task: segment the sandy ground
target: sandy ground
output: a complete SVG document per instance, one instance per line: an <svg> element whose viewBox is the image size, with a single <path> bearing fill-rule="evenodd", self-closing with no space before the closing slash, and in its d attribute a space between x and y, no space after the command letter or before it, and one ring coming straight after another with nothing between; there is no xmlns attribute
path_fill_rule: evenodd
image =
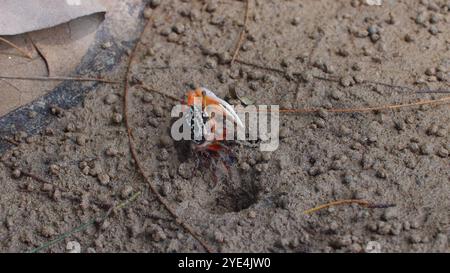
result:
<svg viewBox="0 0 450 273"><path fill-rule="evenodd" d="M363 252L370 248L387 252L449 252L450 170L449 105L413 107L404 109L364 113L334 114L324 110L316 114L290 114L281 116L280 147L276 152L264 153L243 143L229 145L237 159L230 167L230 176L220 175L217 181L213 178L219 168L200 165L195 173L196 158L171 140L170 135L172 101L134 85L130 91L130 118L140 159L158 189L184 221L190 223L215 250L225 252ZM132 83L141 82L156 89L181 98L186 91L195 86L205 86L224 98L234 88L257 104L279 104L283 108L354 108L414 102L420 100L441 98L447 94L418 94L414 92L425 88L450 88L450 17L448 1L387 1L380 7L363 5L358 1L339 0L303 1L251 0L247 34L238 59L260 65L228 64L243 24L245 1L185 1L165 0L152 11L152 25L145 33L132 70ZM58 119L38 136L17 135L21 144L2 155L2 160L14 168L0 167L0 252L28 251L99 215L136 192L141 191L139 198L107 219L43 251L65 252L68 241L79 241L82 252L198 252L204 250L160 205L135 167L131 158L122 114L123 88L119 86L103 86L88 95L80 107L58 113ZM352 198L397 206L386 209L370 209L355 205L334 207L309 215L303 213L306 209L335 200ZM17 169L33 172L52 183L47 185L20 175ZM107 77L118 78L124 77L126 58L121 70ZM372 82L409 86L413 89L397 89Z"/></svg>

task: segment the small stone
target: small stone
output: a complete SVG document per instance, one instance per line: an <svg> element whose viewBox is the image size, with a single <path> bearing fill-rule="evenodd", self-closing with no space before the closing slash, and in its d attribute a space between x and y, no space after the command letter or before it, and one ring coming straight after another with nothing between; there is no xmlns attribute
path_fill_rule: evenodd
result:
<svg viewBox="0 0 450 273"><path fill-rule="evenodd" d="M112 44L111 42L106 42L102 44L101 47L103 49L107 49L111 48Z"/></svg>
<svg viewBox="0 0 450 273"><path fill-rule="evenodd" d="M409 239L410 243L415 244L416 244L421 242L421 238L419 234L414 234L410 236Z"/></svg>
<svg viewBox="0 0 450 273"><path fill-rule="evenodd" d="M360 244L356 243L355 243L349 246L349 248L350 252L353 253L361 253L362 251L362 246Z"/></svg>
<svg viewBox="0 0 450 273"><path fill-rule="evenodd" d="M438 12L440 9L439 5L435 3L430 1L430 2L427 7L428 9L429 10L434 12Z"/></svg>
<svg viewBox="0 0 450 273"><path fill-rule="evenodd" d="M224 243L224 239L225 241L224 237L223 233L222 233L219 231L215 231L214 234L214 238L216 242L220 243Z"/></svg>
<svg viewBox="0 0 450 273"><path fill-rule="evenodd" d="M446 81L450 81L450 78L447 73L443 72L437 72L436 74L436 78L440 81L444 82Z"/></svg>
<svg viewBox="0 0 450 273"><path fill-rule="evenodd" d="M354 36L358 38L364 38L368 36L369 34L369 32L365 29L359 29L354 31L353 32Z"/></svg>
<svg viewBox="0 0 450 273"><path fill-rule="evenodd" d="M98 179L100 183L100 184L104 185L104 186L110 183L110 179L109 175L105 174L100 174L98 175Z"/></svg>
<svg viewBox="0 0 450 273"><path fill-rule="evenodd" d="M179 41L179 37L178 34L174 33L170 33L168 36L167 41L172 43L176 43Z"/></svg>
<svg viewBox="0 0 450 273"><path fill-rule="evenodd" d="M355 71L361 71L363 68L361 63L357 62L352 65L352 69Z"/></svg>
<svg viewBox="0 0 450 273"><path fill-rule="evenodd" d="M112 119L113 123L118 124L120 124L122 122L123 118L122 114L118 113L114 113L112 117Z"/></svg>
<svg viewBox="0 0 450 273"><path fill-rule="evenodd" d="M420 225L420 221L419 221L416 219L410 222L410 226L412 229L416 229L420 228L421 224Z"/></svg>
<svg viewBox="0 0 450 273"><path fill-rule="evenodd" d="M15 169L14 171L13 169L12 176L13 178L17 179L21 177L21 171L19 169Z"/></svg>
<svg viewBox="0 0 450 273"><path fill-rule="evenodd" d="M376 232L378 230L378 226L377 224L372 222L373 223L369 223L367 226L367 229L371 231L372 232Z"/></svg>
<svg viewBox="0 0 450 273"><path fill-rule="evenodd" d="M346 48L339 48L337 52L338 55L345 58L346 56L347 58L350 54L349 50Z"/></svg>
<svg viewBox="0 0 450 273"><path fill-rule="evenodd" d="M381 179L385 179L387 178L387 174L385 170L383 169L381 169L376 172L376 176Z"/></svg>
<svg viewBox="0 0 450 273"><path fill-rule="evenodd" d="M106 155L112 157L117 156L119 152L118 151L116 147L109 147L105 152Z"/></svg>
<svg viewBox="0 0 450 273"><path fill-rule="evenodd" d="M153 98L154 99L152 94L148 93L145 93L142 98L142 101L145 103L149 103L153 102Z"/></svg>
<svg viewBox="0 0 450 273"><path fill-rule="evenodd" d="M449 241L448 236L444 233L439 233L436 237L436 238L433 244L433 248L437 251L442 252L446 252L448 249L449 245Z"/></svg>
<svg viewBox="0 0 450 273"><path fill-rule="evenodd" d="M248 212L248 216L251 220L252 219L256 218L256 212L252 210Z"/></svg>
<svg viewBox="0 0 450 273"><path fill-rule="evenodd" d="M251 81L255 81L262 80L264 76L263 74L257 71L250 71L247 75L247 79Z"/></svg>
<svg viewBox="0 0 450 273"><path fill-rule="evenodd" d="M170 196L170 195L172 192L172 188L170 184L164 184L161 188L160 190L161 194L161 195L165 197Z"/></svg>
<svg viewBox="0 0 450 273"><path fill-rule="evenodd" d="M378 224L378 228L377 233L381 235L385 235L389 234L391 229L391 225L389 224L384 223L386 222L379 222Z"/></svg>
<svg viewBox="0 0 450 273"><path fill-rule="evenodd" d="M389 221L397 218L398 216L398 209L395 207L390 207L392 208L387 208L384 212L381 217L381 219L385 221Z"/></svg>
<svg viewBox="0 0 450 273"><path fill-rule="evenodd" d="M294 17L296 18L292 19L291 24L295 26L298 26L301 22L301 18L299 17Z"/></svg>
<svg viewBox="0 0 450 273"><path fill-rule="evenodd" d="M173 26L173 31L178 34L182 34L184 33L186 29L185 25L181 23L177 23L177 24Z"/></svg>
<svg viewBox="0 0 450 273"><path fill-rule="evenodd" d="M224 52L219 53L218 55L219 63L223 65L224 64L226 64L230 62L232 58L229 52L224 51Z"/></svg>
<svg viewBox="0 0 450 273"><path fill-rule="evenodd" d="M338 249L349 246L352 242L351 240L351 236L350 235L346 235L330 242L330 246L334 248L334 249Z"/></svg>
<svg viewBox="0 0 450 273"><path fill-rule="evenodd" d="M66 246L66 249L68 253L81 253L81 246L79 242L75 241L69 241Z"/></svg>
<svg viewBox="0 0 450 273"><path fill-rule="evenodd" d="M157 7L161 4L161 0L150 0L149 2L149 6L152 8L156 8Z"/></svg>
<svg viewBox="0 0 450 273"><path fill-rule="evenodd" d="M157 117L162 117L164 115L164 111L161 106L157 105L155 106L154 106L153 110L153 114Z"/></svg>
<svg viewBox="0 0 450 273"><path fill-rule="evenodd" d="M411 152L416 153L420 150L420 148L418 144L416 143L410 143L409 146L408 146L411 151Z"/></svg>
<svg viewBox="0 0 450 273"><path fill-rule="evenodd" d="M153 13L151 9L150 8L146 8L143 13L144 18L148 20L149 19L151 18Z"/></svg>
<svg viewBox="0 0 450 273"><path fill-rule="evenodd" d="M167 238L166 234L164 232L160 226L155 224L153 224L146 228L147 233L149 233L152 239L156 242L158 242L166 240Z"/></svg>
<svg viewBox="0 0 450 273"><path fill-rule="evenodd" d="M216 11L218 7L218 2L214 0L213 0L209 2L206 7L206 11L210 13L212 13Z"/></svg>
<svg viewBox="0 0 450 273"><path fill-rule="evenodd" d="M87 141L87 137L84 135L78 135L76 139L76 143L80 146L84 146L85 145Z"/></svg>
<svg viewBox="0 0 450 273"><path fill-rule="evenodd" d="M331 93L331 98L333 98L335 100L339 100L345 95L340 91L335 89L335 91L334 89Z"/></svg>
<svg viewBox="0 0 450 273"><path fill-rule="evenodd" d="M430 21L431 24L437 24L441 19L441 17L437 14L432 14L429 21Z"/></svg>
<svg viewBox="0 0 450 273"><path fill-rule="evenodd" d="M193 177L193 169L191 165L187 163L181 163L178 169L178 173L181 177L185 179L189 179Z"/></svg>
<svg viewBox="0 0 450 273"><path fill-rule="evenodd" d="M321 118L317 119L314 122L314 123L317 127L318 128L325 128L326 124L325 120Z"/></svg>
<svg viewBox="0 0 450 273"><path fill-rule="evenodd" d="M168 27L164 27L160 32L161 35L166 37L170 35L172 32L172 28Z"/></svg>
<svg viewBox="0 0 450 273"><path fill-rule="evenodd" d="M301 78L304 82L309 83L307 82L312 82L314 79L314 77L312 73L305 71L301 73Z"/></svg>
<svg viewBox="0 0 450 273"><path fill-rule="evenodd" d="M352 130L345 125L343 123L339 128L339 134L342 136L347 136L351 134L352 132Z"/></svg>
<svg viewBox="0 0 450 273"><path fill-rule="evenodd" d="M379 29L378 26L374 25L372 25L368 27L369 36L370 35L378 34L379 33Z"/></svg>
<svg viewBox="0 0 450 273"><path fill-rule="evenodd" d="M427 130L427 132L426 132L429 136L436 135L437 131L438 133L439 127L437 124L432 124Z"/></svg>
<svg viewBox="0 0 450 273"><path fill-rule="evenodd" d="M54 175L58 175L59 174L61 169L60 168L57 164L51 164L49 167L49 169L50 173Z"/></svg>
<svg viewBox="0 0 450 273"><path fill-rule="evenodd" d="M438 30L437 26L433 25L431 27L430 25L429 32L429 33L433 35L437 35L439 32L439 28Z"/></svg>
<svg viewBox="0 0 450 273"><path fill-rule="evenodd" d="M411 43L415 42L415 37L409 34L406 34L404 38L405 41L409 43Z"/></svg>
<svg viewBox="0 0 450 273"><path fill-rule="evenodd" d="M392 25L396 24L396 18L394 14L390 13L389 16L389 17L386 21L386 23Z"/></svg>
<svg viewBox="0 0 450 273"><path fill-rule="evenodd" d="M400 223L395 223L391 228L390 232L392 235L397 236L401 233L402 229L402 224Z"/></svg>
<svg viewBox="0 0 450 273"><path fill-rule="evenodd" d="M108 94L105 98L104 100L105 104L110 105L115 104L119 99L119 97L115 94Z"/></svg>
<svg viewBox="0 0 450 273"><path fill-rule="evenodd" d="M289 129L288 129L284 127L282 128L281 128L279 133L279 137L282 139L286 138L290 136L290 132Z"/></svg>
<svg viewBox="0 0 450 273"><path fill-rule="evenodd" d="M289 206L289 202L290 204L288 196L284 195L282 195L282 197L281 195L277 201L278 208L279 207L283 209L287 209Z"/></svg>
<svg viewBox="0 0 450 273"><path fill-rule="evenodd" d="M325 170L322 166L318 166L316 167L312 167L308 172L309 175L312 176L317 176L324 173L325 171Z"/></svg>
<svg viewBox="0 0 450 273"><path fill-rule="evenodd" d="M375 43L381 39L381 36L378 34L372 34L374 35L370 35L370 38L373 43Z"/></svg>
<svg viewBox="0 0 450 273"><path fill-rule="evenodd" d="M405 130L406 125L404 124L406 123L401 120L396 120L395 122L394 120L394 124L395 128L399 131L401 131Z"/></svg>
<svg viewBox="0 0 450 273"><path fill-rule="evenodd" d="M352 77L350 76L345 76L341 78L340 83L343 87L348 87L353 85L354 83L354 81Z"/></svg>
<svg viewBox="0 0 450 273"><path fill-rule="evenodd" d="M240 169L244 171L247 171L251 169L251 166L246 162L244 162L240 164Z"/></svg>
<svg viewBox="0 0 450 273"><path fill-rule="evenodd" d="M55 235L56 233L56 232L52 226L44 226L41 230L41 235L47 238L49 238Z"/></svg>
<svg viewBox="0 0 450 273"><path fill-rule="evenodd" d="M446 158L449 156L449 151L443 147L441 147L437 152L437 154L439 157Z"/></svg>
<svg viewBox="0 0 450 273"><path fill-rule="evenodd" d="M64 110L61 108L57 106L52 106L51 105L50 110L53 116L54 115L60 117L62 117L64 113Z"/></svg>
<svg viewBox="0 0 450 273"><path fill-rule="evenodd" d="M343 178L343 183L348 184L353 184L357 183L358 180L356 176L352 174L346 174Z"/></svg>
<svg viewBox="0 0 450 273"><path fill-rule="evenodd" d="M54 201L59 202L61 199L61 192L57 189L53 192L53 196L52 197Z"/></svg>
<svg viewBox="0 0 450 273"><path fill-rule="evenodd" d="M360 74L358 74L353 77L355 83L359 84L364 83L365 80L364 79L362 75Z"/></svg>
<svg viewBox="0 0 450 273"><path fill-rule="evenodd" d="M422 155L429 155L433 153L433 145L428 143L425 143L427 144L423 144L420 148L420 151Z"/></svg>
<svg viewBox="0 0 450 273"><path fill-rule="evenodd" d="M131 186L127 185L122 189L121 193L121 197L124 199L128 198L132 193L133 192L133 188Z"/></svg>
<svg viewBox="0 0 450 273"><path fill-rule="evenodd" d="M88 175L90 172L90 167L88 166L86 166L81 169L83 170L81 170L84 175Z"/></svg>
<svg viewBox="0 0 450 273"><path fill-rule="evenodd" d="M424 12L422 12L417 15L415 20L416 24L423 25L425 25L426 22L428 17L426 13Z"/></svg>
<svg viewBox="0 0 450 273"><path fill-rule="evenodd" d="M45 183L42 187L42 191L47 192L52 192L53 190L53 185L51 184Z"/></svg>
<svg viewBox="0 0 450 273"><path fill-rule="evenodd" d="M411 229L411 225L409 221L405 221L403 224L403 228L405 231L409 231Z"/></svg>
<svg viewBox="0 0 450 273"><path fill-rule="evenodd" d="M76 131L76 127L75 124L71 123L67 124L67 125L65 129L65 132L74 132Z"/></svg>
<svg viewBox="0 0 450 273"><path fill-rule="evenodd" d="M214 58L208 56L206 59L205 63L205 67L210 69L214 69L217 68L217 60ZM218 77L220 81L221 78L222 77ZM220 82L224 82L226 81L222 81Z"/></svg>
<svg viewBox="0 0 450 273"><path fill-rule="evenodd" d="M28 113L28 117L31 119L37 118L35 117L39 114L35 111L31 111Z"/></svg>

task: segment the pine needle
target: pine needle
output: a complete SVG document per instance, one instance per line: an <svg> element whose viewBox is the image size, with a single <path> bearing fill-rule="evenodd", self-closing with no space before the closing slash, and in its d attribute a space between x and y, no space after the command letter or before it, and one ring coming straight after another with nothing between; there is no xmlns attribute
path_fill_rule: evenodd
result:
<svg viewBox="0 0 450 273"><path fill-rule="evenodd" d="M346 199L348 200L339 200L324 204L308 210L304 211L303 213L307 215L330 207L342 205L346 205L355 204L368 208L387 208L396 206L393 204L374 204L366 200L350 199Z"/></svg>
<svg viewBox="0 0 450 273"><path fill-rule="evenodd" d="M42 245L30 251L29 253L37 253L54 245L60 242L76 233L83 231L96 223L100 220L100 222L106 220L112 213L112 212L116 211L125 207L136 200L141 194L141 192L138 192L130 197L129 199L119 204L112 209L105 213L100 219L96 218L94 218L85 223L82 224L72 230L61 235L57 238Z"/></svg>
<svg viewBox="0 0 450 273"><path fill-rule="evenodd" d="M112 80L99 78L81 77L43 77L35 76L37 77L16 76L1 76L0 74L0 79L19 80L40 81L70 81L91 82L96 82L114 84L120 84L123 82Z"/></svg>
<svg viewBox="0 0 450 273"><path fill-rule="evenodd" d="M235 61L238 56L240 49L244 40L247 27L249 18L250 4L250 0L246 0L246 5L244 19L244 23L238 40L235 48L233 56L231 61L231 65L233 65Z"/></svg>

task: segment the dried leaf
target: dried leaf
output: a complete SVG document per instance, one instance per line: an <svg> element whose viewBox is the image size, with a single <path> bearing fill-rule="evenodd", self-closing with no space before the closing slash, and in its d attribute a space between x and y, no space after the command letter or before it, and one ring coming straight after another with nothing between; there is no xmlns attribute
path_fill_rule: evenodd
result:
<svg viewBox="0 0 450 273"><path fill-rule="evenodd" d="M48 28L65 23L77 18L97 13L106 11L104 7L95 0L14 0L0 0L0 35L15 35L38 30Z"/></svg>

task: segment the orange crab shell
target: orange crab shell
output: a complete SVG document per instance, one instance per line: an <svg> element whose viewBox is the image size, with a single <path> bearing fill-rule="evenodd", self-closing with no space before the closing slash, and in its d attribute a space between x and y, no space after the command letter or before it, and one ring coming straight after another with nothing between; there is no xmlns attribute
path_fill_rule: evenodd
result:
<svg viewBox="0 0 450 273"><path fill-rule="evenodd" d="M219 105L220 103L220 101L219 101L213 97L205 95L203 89L201 88L197 88L197 89L187 92L187 105L189 106L193 106L196 98L201 98L203 105L203 107L205 107L209 105Z"/></svg>

